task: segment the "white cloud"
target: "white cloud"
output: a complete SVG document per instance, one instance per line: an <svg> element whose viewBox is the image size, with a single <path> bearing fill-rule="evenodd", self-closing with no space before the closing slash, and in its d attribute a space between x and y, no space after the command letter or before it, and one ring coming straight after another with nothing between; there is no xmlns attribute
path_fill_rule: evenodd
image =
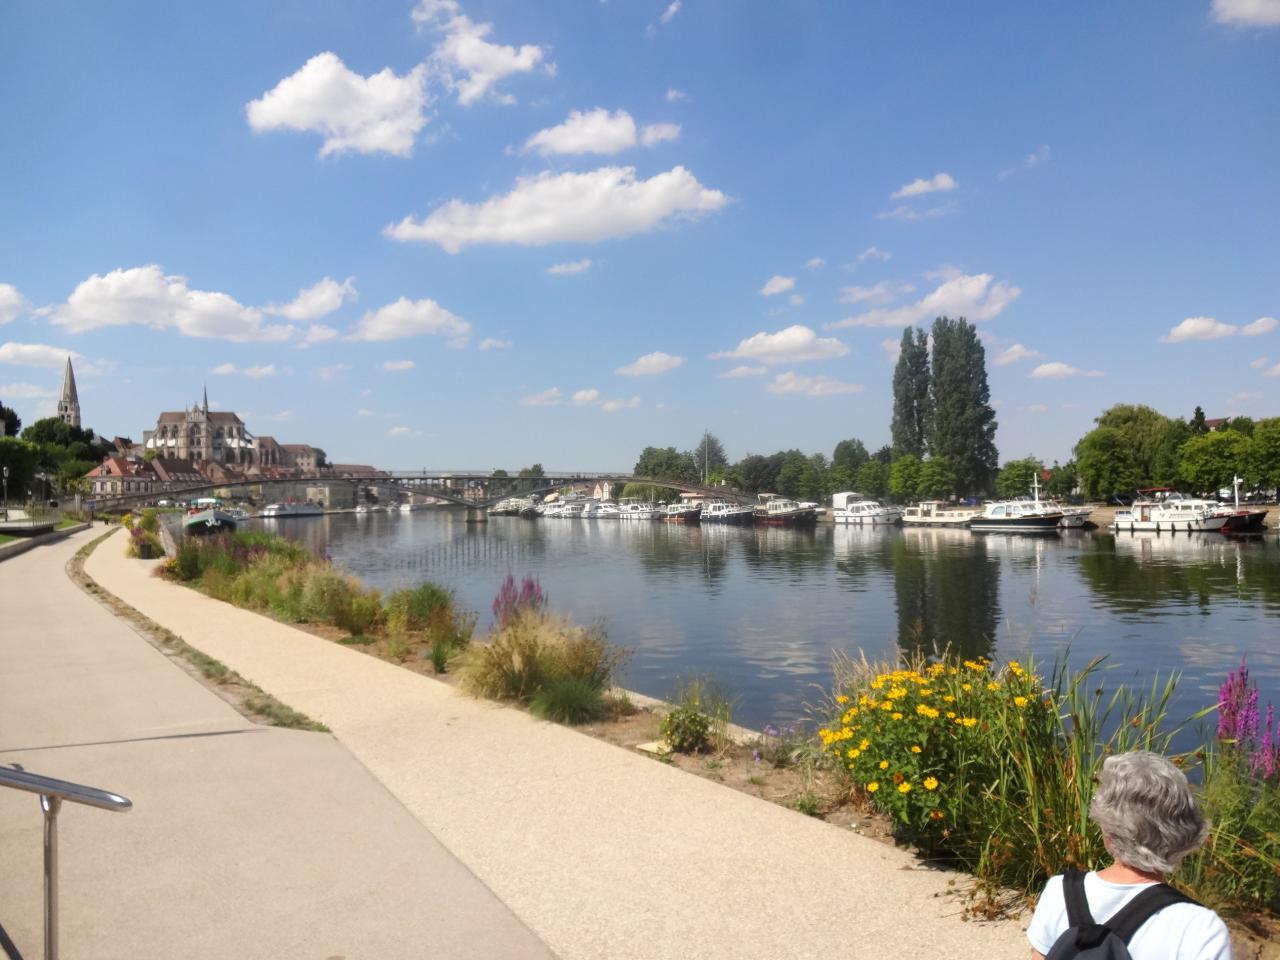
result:
<svg viewBox="0 0 1280 960"><path fill-rule="evenodd" d="M402 437L415 438L424 436L422 432L405 426L397 426L390 429L387 435L391 437Z"/></svg>
<svg viewBox="0 0 1280 960"><path fill-rule="evenodd" d="M880 341L880 346L886 352L888 361L896 363L901 353L901 341L896 338L887 338Z"/></svg>
<svg viewBox="0 0 1280 960"><path fill-rule="evenodd" d="M665 95L666 102L679 102L687 99L687 95L685 92L675 88L668 88Z"/></svg>
<svg viewBox="0 0 1280 960"><path fill-rule="evenodd" d="M321 156L352 150L362 153L384 152L403 157L412 156L415 137L428 121L425 112L428 102L425 66L419 65L401 78L388 68L366 78L348 69L337 55L328 51L312 57L300 70L279 82L274 88L245 106L248 123L257 132L283 128L322 134Z"/></svg>
<svg viewBox="0 0 1280 960"><path fill-rule="evenodd" d="M907 283L899 283L884 281L868 287L858 286L849 286L841 288L839 302L849 304L866 303L874 305L884 305L892 302L900 296L914 291L914 285Z"/></svg>
<svg viewBox="0 0 1280 960"><path fill-rule="evenodd" d="M15 286L5 283L0 283L0 325L9 323L27 311L28 305L23 297Z"/></svg>
<svg viewBox="0 0 1280 960"><path fill-rule="evenodd" d="M382 364L382 368L386 371L391 372L403 372L412 370L416 367L416 363L412 360L400 360L386 361Z"/></svg>
<svg viewBox="0 0 1280 960"><path fill-rule="evenodd" d="M943 217L955 212L957 208L954 203L951 203L921 210L905 205L900 205L890 210L880 212L876 214L877 219L896 220L907 222L912 222Z"/></svg>
<svg viewBox="0 0 1280 960"><path fill-rule="evenodd" d="M660 143L677 139L681 132L681 125L674 123L665 122L646 125L641 132L640 143L646 147L651 147Z"/></svg>
<svg viewBox="0 0 1280 960"><path fill-rule="evenodd" d="M721 209L729 200L725 194L705 187L683 167L679 166L646 180L636 180L635 167L606 167L584 173L545 173L519 179L510 193L473 205L454 198L420 221L409 217L385 228L384 233L395 240L436 243L451 254L476 243L538 245L559 242L595 242L647 232L674 218L691 218Z"/></svg>
<svg viewBox="0 0 1280 960"><path fill-rule="evenodd" d="M942 172L929 179L919 178L905 185L891 195L891 199L901 199L910 198L934 192L945 192L956 188L958 184L951 175Z"/></svg>
<svg viewBox="0 0 1280 960"><path fill-rule="evenodd" d="M78 285L65 303L53 308L53 323L72 332L80 332L114 326L136 325L159 329L174 329L186 336L241 342L259 341L276 342L290 339L295 332L295 327L284 325L264 325L262 311L242 305L225 293L189 289L185 277L164 274L160 266L152 264L144 267L114 270L104 276L95 274Z"/></svg>
<svg viewBox="0 0 1280 960"><path fill-rule="evenodd" d="M494 338L490 337L486 337L480 341L477 348L481 351L486 351L502 349L509 349L513 347L513 341Z"/></svg>
<svg viewBox="0 0 1280 960"><path fill-rule="evenodd" d="M335 339L339 334L338 329L321 324L312 324L306 328L300 347L301 348Z"/></svg>
<svg viewBox="0 0 1280 960"><path fill-rule="evenodd" d="M600 390L593 388L577 390L572 397L572 404L579 406L588 406L597 404L600 400Z"/></svg>
<svg viewBox="0 0 1280 960"><path fill-rule="evenodd" d="M471 325L430 299L412 301L402 297L395 302L363 316L352 334L351 339L367 341L384 341L424 335L442 335L450 337L450 346L464 345L471 331Z"/></svg>
<svg viewBox="0 0 1280 960"><path fill-rule="evenodd" d="M604 402L601 408L604 412L609 413L617 412L626 409L632 409L636 408L640 405L641 399L639 396L633 396L627 399L617 399Z"/></svg>
<svg viewBox="0 0 1280 960"><path fill-rule="evenodd" d="M762 366L739 365L723 373L719 374L718 379L735 379L751 377L762 376L767 373L767 368Z"/></svg>
<svg viewBox="0 0 1280 960"><path fill-rule="evenodd" d="M875 246L870 246L862 251L857 258L860 263L869 260L874 260L884 262L890 260L893 256L891 252L882 250Z"/></svg>
<svg viewBox="0 0 1280 960"><path fill-rule="evenodd" d="M783 293L789 291L794 288L796 282L795 277L778 275L773 275L763 286L760 291L761 295L768 297Z"/></svg>
<svg viewBox="0 0 1280 960"><path fill-rule="evenodd" d="M374 415L373 411L366 408L359 408L356 413L356 416L361 418L370 417Z"/></svg>
<svg viewBox="0 0 1280 960"><path fill-rule="evenodd" d="M1041 379L1058 379L1078 377L1096 378L1104 376L1103 372L1096 370L1084 371L1062 362L1055 361L1038 365L1028 374L1028 378Z"/></svg>
<svg viewBox="0 0 1280 960"><path fill-rule="evenodd" d="M964 317L971 322L977 323L992 319L998 315L1021 294L1020 288L1001 282L995 282L991 274L953 276L943 281L937 288L915 303L891 309L877 309L827 325L829 329L852 327L902 327L939 316Z"/></svg>
<svg viewBox="0 0 1280 960"><path fill-rule="evenodd" d="M1242 404L1260 402L1263 398L1263 393L1255 391L1241 391L1232 396L1228 401L1228 404Z"/></svg>
<svg viewBox="0 0 1280 960"><path fill-rule="evenodd" d="M354 283L354 278L348 278L341 284L327 276L309 288L300 289L296 298L288 304L281 305L272 303L262 309L264 313L283 316L293 321L311 321L327 315L339 309L343 303L357 300L357 292Z"/></svg>
<svg viewBox="0 0 1280 960"><path fill-rule="evenodd" d="M859 392L863 390L863 385L844 382L825 376L808 377L791 372L786 372L778 375L765 387L768 392L779 395L801 395L815 397L835 396Z"/></svg>
<svg viewBox="0 0 1280 960"><path fill-rule="evenodd" d="M0 401L34 400L56 398L60 394L51 388L20 382L5 384L0 384Z"/></svg>
<svg viewBox="0 0 1280 960"><path fill-rule="evenodd" d="M642 356L633 362L616 368L615 373L625 376L632 377L658 375L677 368L685 362L683 357L670 355L660 351L656 351Z"/></svg>
<svg viewBox="0 0 1280 960"><path fill-rule="evenodd" d="M0 343L0 363L55 369L62 369L69 356L75 365L79 366L83 358L81 354L61 347L39 344L27 344L12 342Z"/></svg>
<svg viewBox="0 0 1280 960"><path fill-rule="evenodd" d="M806 302L805 298L802 294L794 293L789 296L788 301L791 306L801 306Z"/></svg>
<svg viewBox="0 0 1280 960"><path fill-rule="evenodd" d="M319 378L324 381L332 381L342 379L351 369L350 364L340 363L334 365L317 368L316 373Z"/></svg>
<svg viewBox="0 0 1280 960"><path fill-rule="evenodd" d="M815 270L822 268L826 263L826 259L819 257L814 257L805 262L806 269Z"/></svg>
<svg viewBox="0 0 1280 960"><path fill-rule="evenodd" d="M1038 149L1024 157L1024 168L1032 169L1048 161L1050 157L1050 149L1048 145L1041 145Z"/></svg>
<svg viewBox="0 0 1280 960"><path fill-rule="evenodd" d="M1213 17L1217 22L1239 27L1254 26L1280 26L1280 0L1213 0L1211 9Z"/></svg>
<svg viewBox="0 0 1280 960"><path fill-rule="evenodd" d="M1169 333L1159 338L1161 342L1174 343L1197 340L1206 341L1239 335L1244 336L1255 336L1271 332L1277 325L1276 319L1271 317L1263 317L1243 326L1225 323L1209 317L1198 316L1185 319L1170 330Z"/></svg>
<svg viewBox="0 0 1280 960"><path fill-rule="evenodd" d="M1049 408L1044 404L1037 403L1029 405L1026 409L1026 412L1032 414L1038 414L1047 412Z"/></svg>
<svg viewBox="0 0 1280 960"><path fill-rule="evenodd" d="M1277 364L1265 372L1264 376L1268 378L1280 378L1280 364Z"/></svg>
<svg viewBox="0 0 1280 960"><path fill-rule="evenodd" d="M547 268L547 274L554 276L572 275L585 272L591 268L593 264L592 259L583 259L578 261L559 263Z"/></svg>
<svg viewBox="0 0 1280 960"><path fill-rule="evenodd" d="M660 21L664 24L669 23L676 15L680 11L682 4L682 0L672 0L660 16Z"/></svg>
<svg viewBox="0 0 1280 960"><path fill-rule="evenodd" d="M431 26L444 36L431 59L450 88L456 91L460 104L469 105L489 95L501 103L514 103L514 97L496 90L497 83L510 76L533 71L544 59L544 51L537 45L525 44L518 47L493 43L486 39L493 31L490 23L475 23L462 13L460 4L453 0L421 0L411 13L412 19L420 25ZM548 73L554 73L554 65L548 64Z"/></svg>
<svg viewBox="0 0 1280 960"><path fill-rule="evenodd" d="M531 406L549 406L559 404L563 398L563 395L559 388L553 387L539 393L523 397L520 401L520 405Z"/></svg>
<svg viewBox="0 0 1280 960"><path fill-rule="evenodd" d="M813 330L803 325L794 325L774 333L760 332L741 341L734 350L712 354L711 359L734 358L754 361L769 365L835 358L849 354L849 348L838 340L831 338L819 338Z"/></svg>
<svg viewBox="0 0 1280 960"><path fill-rule="evenodd" d="M1249 367L1255 369L1260 369L1266 366L1268 362L1268 357L1259 357L1249 362Z"/></svg>
<svg viewBox="0 0 1280 960"><path fill-rule="evenodd" d="M1027 347L1019 343L1015 343L998 354L992 361L994 366L1005 366L1026 359L1043 358L1043 353Z"/></svg>
<svg viewBox="0 0 1280 960"><path fill-rule="evenodd" d="M573 110L562 124L541 130L529 137L522 148L524 152L536 151L544 155L603 154L614 154L635 146L638 140L636 123L628 112L620 109L611 114L603 107L586 112Z"/></svg>
<svg viewBox="0 0 1280 960"><path fill-rule="evenodd" d="M209 373L216 375L238 375L254 379L260 379L275 376L277 372L275 365L271 364L256 365L248 367L239 367L232 363L228 362L212 368Z"/></svg>

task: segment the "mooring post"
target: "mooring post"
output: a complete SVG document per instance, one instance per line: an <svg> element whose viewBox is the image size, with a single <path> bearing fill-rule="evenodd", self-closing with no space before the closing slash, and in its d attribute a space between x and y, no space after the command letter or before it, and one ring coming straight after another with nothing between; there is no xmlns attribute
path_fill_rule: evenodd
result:
<svg viewBox="0 0 1280 960"><path fill-rule="evenodd" d="M40 804L44 817L44 920L45 960L56 960L59 954L58 937L58 879L57 818L62 802L59 796L40 795Z"/></svg>
<svg viewBox="0 0 1280 960"><path fill-rule="evenodd" d="M488 517L487 511L483 508L475 507L467 507L466 519L466 523L470 524L475 523L487 523Z"/></svg>

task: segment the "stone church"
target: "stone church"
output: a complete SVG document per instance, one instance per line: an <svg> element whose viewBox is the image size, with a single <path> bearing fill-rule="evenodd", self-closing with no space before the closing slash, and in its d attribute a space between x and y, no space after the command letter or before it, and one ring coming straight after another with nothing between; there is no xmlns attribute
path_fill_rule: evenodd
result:
<svg viewBox="0 0 1280 960"><path fill-rule="evenodd" d="M159 416L154 430L144 432L144 449L155 450L158 456L193 461L202 461L247 466L260 463L256 439L251 435L243 422L234 412L209 411L206 388L201 402L181 412L162 412Z"/></svg>

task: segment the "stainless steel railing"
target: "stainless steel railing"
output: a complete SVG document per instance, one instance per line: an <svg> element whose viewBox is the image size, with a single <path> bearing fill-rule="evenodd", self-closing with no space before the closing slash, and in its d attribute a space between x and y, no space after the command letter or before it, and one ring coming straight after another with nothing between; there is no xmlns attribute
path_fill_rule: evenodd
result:
<svg viewBox="0 0 1280 960"><path fill-rule="evenodd" d="M58 891L57 874L58 864L57 819L63 800L107 810L124 812L132 808L132 803L129 799L101 789L31 773L20 768L0 766L0 786L37 794L44 819L44 960L57 960L59 955L58 932Z"/></svg>

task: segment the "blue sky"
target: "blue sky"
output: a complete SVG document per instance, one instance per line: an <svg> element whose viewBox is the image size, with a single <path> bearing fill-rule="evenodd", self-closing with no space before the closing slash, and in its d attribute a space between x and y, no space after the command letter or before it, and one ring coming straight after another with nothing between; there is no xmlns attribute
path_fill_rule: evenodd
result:
<svg viewBox="0 0 1280 960"><path fill-rule="evenodd" d="M240 413L254 432L323 446L333 459L405 468L628 468L644 445L692 447L705 427L721 437L731 457L791 447L826 452L851 435L874 447L888 440L892 347L905 325L945 312L977 321L987 346L1001 457L1064 458L1100 410L1117 401L1146 402L1174 416L1280 413L1280 0L1161 0L1120 4L727 3L704 0L299 2L196 4L11 2L0 13L0 398L29 421L52 411L65 355L74 354L86 425L138 439L159 411L191 404L207 382L211 403Z"/></svg>

